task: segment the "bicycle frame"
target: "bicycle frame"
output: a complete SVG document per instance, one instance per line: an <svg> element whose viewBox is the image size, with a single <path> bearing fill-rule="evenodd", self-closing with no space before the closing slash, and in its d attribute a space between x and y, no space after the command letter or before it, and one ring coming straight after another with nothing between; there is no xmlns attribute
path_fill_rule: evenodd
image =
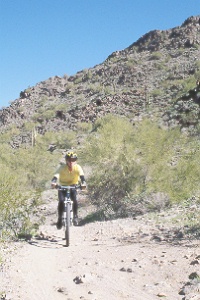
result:
<svg viewBox="0 0 200 300"><path fill-rule="evenodd" d="M62 191L65 191L64 207L64 211L62 217L62 222L65 233L66 246L68 247L70 242L70 226L74 225L73 224L73 202L71 199L70 193L71 189L76 189L79 187L77 186L58 186L58 189Z"/></svg>

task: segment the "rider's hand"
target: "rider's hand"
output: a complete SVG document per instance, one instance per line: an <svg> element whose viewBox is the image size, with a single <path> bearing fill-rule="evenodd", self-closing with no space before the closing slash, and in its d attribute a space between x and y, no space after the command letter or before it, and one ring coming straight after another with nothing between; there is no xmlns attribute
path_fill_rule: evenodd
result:
<svg viewBox="0 0 200 300"><path fill-rule="evenodd" d="M57 184L56 182L51 182L51 187L52 189L56 188Z"/></svg>
<svg viewBox="0 0 200 300"><path fill-rule="evenodd" d="M81 186L81 190L86 190L87 189L86 182L82 182L84 183L81 183L80 188Z"/></svg>

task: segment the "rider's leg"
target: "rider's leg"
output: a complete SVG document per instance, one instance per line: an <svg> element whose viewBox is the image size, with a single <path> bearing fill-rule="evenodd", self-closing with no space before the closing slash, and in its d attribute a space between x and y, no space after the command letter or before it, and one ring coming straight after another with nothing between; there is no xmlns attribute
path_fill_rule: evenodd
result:
<svg viewBox="0 0 200 300"><path fill-rule="evenodd" d="M73 212L74 216L77 216L78 214L78 206L77 195L77 191L74 189L72 189L71 192L71 198L73 202Z"/></svg>
<svg viewBox="0 0 200 300"><path fill-rule="evenodd" d="M64 210L64 206L65 192L59 190L58 193L58 201L59 199L58 206L58 215L57 228L60 229L62 228L62 215Z"/></svg>
<svg viewBox="0 0 200 300"><path fill-rule="evenodd" d="M71 192L71 198L73 202L73 210L74 220L74 224L77 225L78 223L78 204L77 195L77 191L74 189L72 189Z"/></svg>

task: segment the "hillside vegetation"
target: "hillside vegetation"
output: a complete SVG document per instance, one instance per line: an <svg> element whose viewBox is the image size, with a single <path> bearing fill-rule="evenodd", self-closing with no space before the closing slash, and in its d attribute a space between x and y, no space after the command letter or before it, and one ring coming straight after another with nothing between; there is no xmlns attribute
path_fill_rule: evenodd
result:
<svg viewBox="0 0 200 300"><path fill-rule="evenodd" d="M198 138L181 133L179 128L169 129L162 129L156 122L146 119L134 125L125 117L109 115L97 120L89 133L85 134L84 140L81 145L76 145L77 138L81 135L79 131L72 140L72 133L49 133L37 138L35 147L20 148L15 150L8 146L5 135L1 135L5 141L1 146L1 155L0 160L2 173L0 177L1 231L2 238L9 234L17 236L34 232L39 224L31 224L29 218L34 212L40 201L40 194L44 189L49 188L49 183L64 150L75 145L82 165L91 168L91 175L87 179L88 183L89 199L97 207L96 218L101 219L107 219L119 217L133 216L150 211L155 211L170 207L176 204L181 205L200 204L200 188L199 184L200 172L199 168L200 150L200 142ZM47 150L51 141L59 150L52 152ZM64 144L60 145L60 135Z"/></svg>
<svg viewBox="0 0 200 300"><path fill-rule="evenodd" d="M167 130L161 129L156 123L146 119L134 126L125 118L116 117L108 115L104 118L95 124L96 126L95 132L88 137L84 149L84 155L89 163L93 163L94 171L91 184L94 189L94 199L104 199L107 205L120 206L119 200L124 198L128 201L133 201L142 195L149 195L153 193L161 192L166 194L171 204L175 202L180 202L197 195L199 191L199 177L200 173L199 169L200 147L199 139L189 137L180 133L178 128Z"/></svg>

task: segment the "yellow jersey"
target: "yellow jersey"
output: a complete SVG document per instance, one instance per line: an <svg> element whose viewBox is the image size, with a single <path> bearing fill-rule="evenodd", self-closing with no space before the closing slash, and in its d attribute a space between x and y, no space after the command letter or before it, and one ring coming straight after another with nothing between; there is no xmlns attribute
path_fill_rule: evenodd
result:
<svg viewBox="0 0 200 300"><path fill-rule="evenodd" d="M80 176L84 176L83 170L80 165L76 164L72 167L72 170L70 171L67 165L63 165L59 168L54 176L57 178L60 185L73 185L78 184L80 180Z"/></svg>

